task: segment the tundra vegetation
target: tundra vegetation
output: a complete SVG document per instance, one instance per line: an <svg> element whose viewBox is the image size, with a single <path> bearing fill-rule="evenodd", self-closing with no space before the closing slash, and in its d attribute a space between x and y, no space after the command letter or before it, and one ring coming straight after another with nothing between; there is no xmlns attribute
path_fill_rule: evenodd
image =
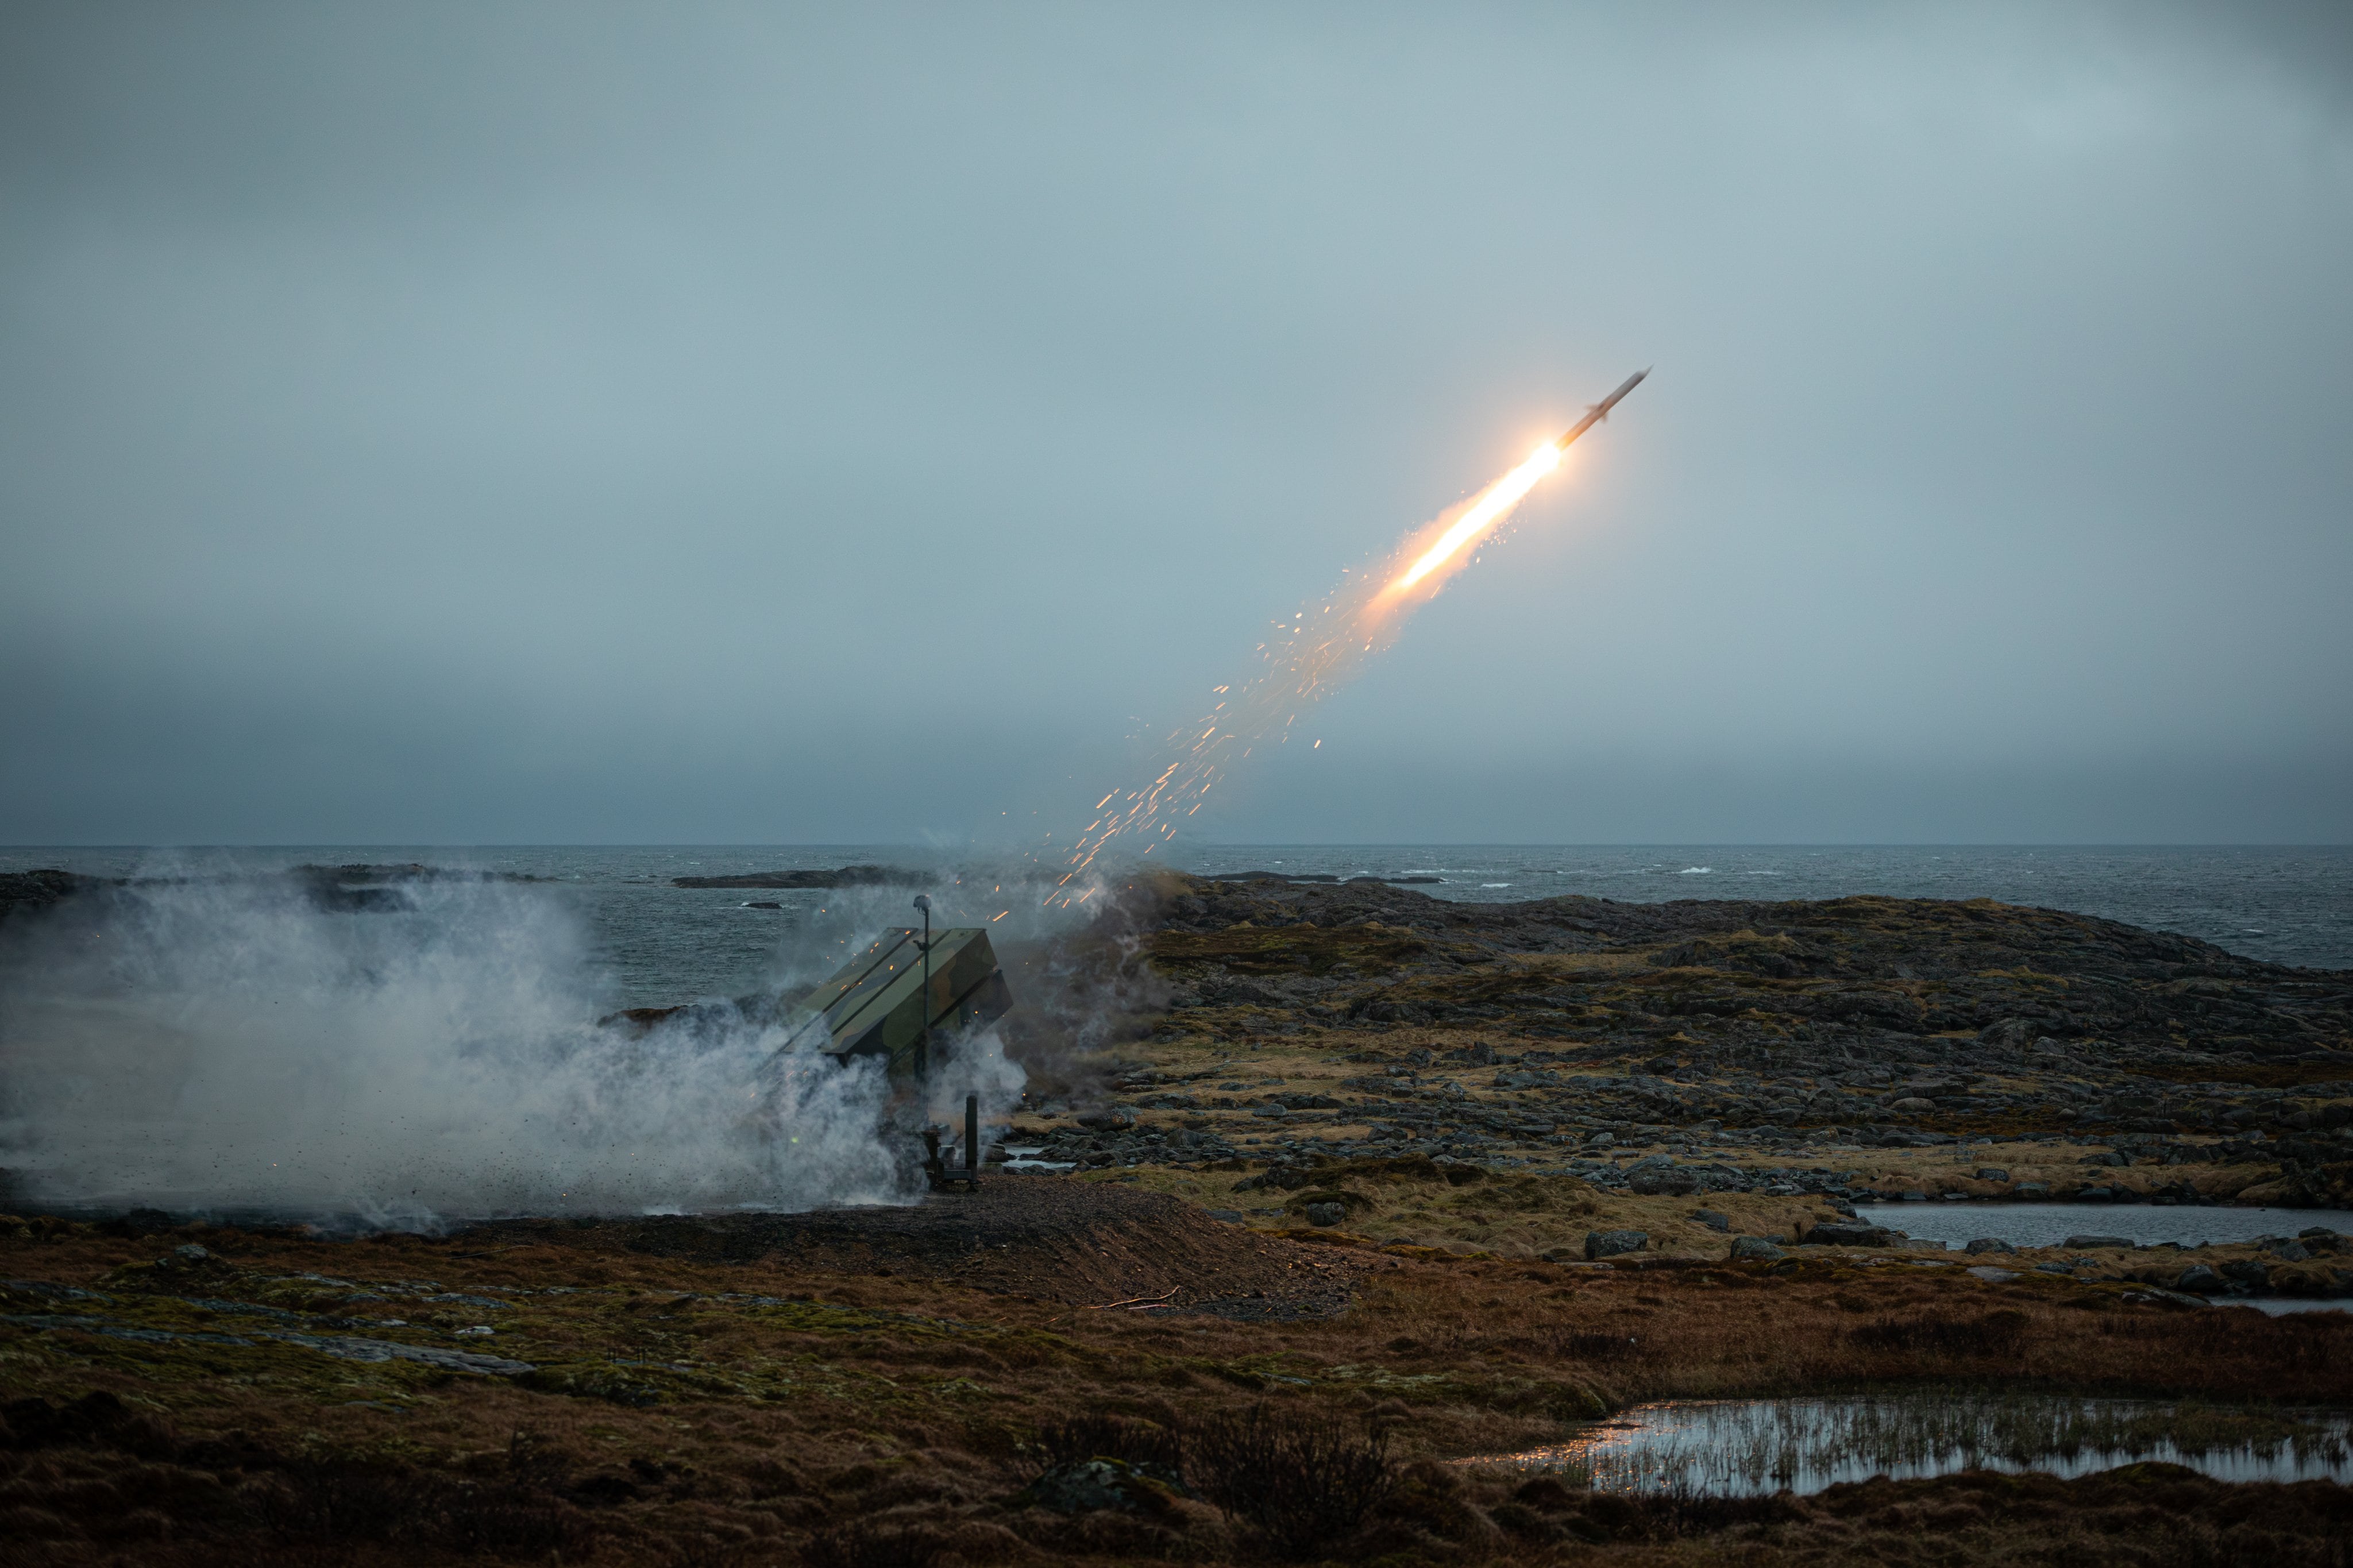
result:
<svg viewBox="0 0 2353 1568"><path fill-rule="evenodd" d="M1072 1171L1002 1175L913 1210L500 1222L440 1237L190 1226L151 1213L90 1225L33 1215L0 1223L0 1562L151 1563L564 1562L842 1565L1151 1562L2343 1564L2353 1500L2333 1481L2226 1483L2149 1461L2070 1479L1990 1472L1844 1483L1808 1496L1592 1489L1589 1475L1461 1461L1555 1446L1616 1411L1662 1399L1859 1397L1912 1413L1871 1441L1907 1442L1973 1408L2012 1454L2148 1441L2321 1451L2353 1407L2353 1316L2269 1315L2231 1302L2240 1294L2353 1295L2334 1230L2201 1250L2104 1245L2095 1206L2076 1247L1960 1257L1905 1246L1901 1194L2317 1205L2345 1201L2349 976L2254 964L2193 942L2044 910L1872 900L1803 905L1444 904L1397 888L1169 878L1014 979L1034 1093L1006 1139ZM2052 1419L2052 1397L2158 1402ZM1071 1021L1106 996L1119 1016L1087 1032Z"/></svg>

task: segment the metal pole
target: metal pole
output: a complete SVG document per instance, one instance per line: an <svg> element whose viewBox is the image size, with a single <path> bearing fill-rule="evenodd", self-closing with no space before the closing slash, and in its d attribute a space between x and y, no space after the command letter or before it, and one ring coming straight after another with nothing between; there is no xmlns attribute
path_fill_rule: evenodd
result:
<svg viewBox="0 0 2353 1568"><path fill-rule="evenodd" d="M923 913L923 936L919 944L922 959L921 1021L917 1044L917 1075L920 1081L928 1079L931 1036L931 1003L929 959L931 948L930 930L931 902L927 894L917 894L913 906Z"/></svg>
<svg viewBox="0 0 2353 1568"><path fill-rule="evenodd" d="M977 1094L967 1094L965 1121L965 1160L968 1182L976 1186L981 1162L979 1141L979 1124Z"/></svg>

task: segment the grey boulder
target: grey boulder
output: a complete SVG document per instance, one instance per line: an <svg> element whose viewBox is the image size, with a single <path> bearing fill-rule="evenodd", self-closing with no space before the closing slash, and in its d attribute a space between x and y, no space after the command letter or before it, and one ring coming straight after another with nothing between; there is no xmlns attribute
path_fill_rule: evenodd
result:
<svg viewBox="0 0 2353 1568"><path fill-rule="evenodd" d="M1140 1468L1115 1458L1095 1458L1054 1467L1039 1477L1016 1500L1033 1503L1060 1513L1072 1515L1101 1510L1133 1511L1145 1504L1154 1491L1166 1491Z"/></svg>
<svg viewBox="0 0 2353 1568"><path fill-rule="evenodd" d="M2212 1295L2223 1293L2227 1288L2225 1280L2210 1266L2200 1263L2186 1268L2175 1281L2174 1289L2179 1291L2200 1295Z"/></svg>
<svg viewBox="0 0 2353 1568"><path fill-rule="evenodd" d="M1860 1247L1876 1247L1894 1245L1897 1238L1894 1232L1883 1227L1861 1224L1818 1224L1805 1233L1802 1240L1805 1245Z"/></svg>
<svg viewBox="0 0 2353 1568"><path fill-rule="evenodd" d="M1588 1261L1641 1250L1649 1241L1648 1233L1637 1230L1620 1229L1588 1233L1584 1244L1584 1253Z"/></svg>

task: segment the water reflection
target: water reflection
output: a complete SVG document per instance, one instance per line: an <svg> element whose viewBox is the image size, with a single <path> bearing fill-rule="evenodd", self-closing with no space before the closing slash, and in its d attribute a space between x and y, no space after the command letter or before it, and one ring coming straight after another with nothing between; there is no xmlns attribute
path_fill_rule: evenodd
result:
<svg viewBox="0 0 2353 1568"><path fill-rule="evenodd" d="M1614 1420L1594 1424L1563 1444L1457 1461L1468 1465L1554 1473L1601 1490L1673 1490L1727 1496L1812 1491L1875 1476L1911 1479L1976 1468L2076 1476L2141 1460L2173 1462L2225 1481L2353 1480L2353 1417L2340 1412L2262 1410L2147 1402L1959 1394L1848 1399L1672 1402L1637 1407Z"/></svg>

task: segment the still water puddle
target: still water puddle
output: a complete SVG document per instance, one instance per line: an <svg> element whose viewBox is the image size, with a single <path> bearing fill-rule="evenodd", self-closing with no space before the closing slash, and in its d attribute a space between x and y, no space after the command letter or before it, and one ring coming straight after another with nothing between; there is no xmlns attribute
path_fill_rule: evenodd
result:
<svg viewBox="0 0 2353 1568"><path fill-rule="evenodd" d="M2353 1312L2353 1298L2313 1299L2270 1298L2246 1298L2242 1299L2225 1299L2221 1304L2251 1308L2272 1316L2279 1316L2312 1312Z"/></svg>
<svg viewBox="0 0 2353 1568"><path fill-rule="evenodd" d="M1974 1468L2077 1476L2143 1460L2176 1463L2226 1481L2353 1480L2353 1416L2342 1412L2262 1410L2114 1400L1917 1395L1891 1398L1671 1402L1636 1407L1615 1420L1594 1424L1566 1443L1455 1461L1462 1465L1552 1474L1601 1490L1674 1490L1724 1496L1765 1495L1787 1489L1801 1494L1882 1475L1903 1480Z"/></svg>

